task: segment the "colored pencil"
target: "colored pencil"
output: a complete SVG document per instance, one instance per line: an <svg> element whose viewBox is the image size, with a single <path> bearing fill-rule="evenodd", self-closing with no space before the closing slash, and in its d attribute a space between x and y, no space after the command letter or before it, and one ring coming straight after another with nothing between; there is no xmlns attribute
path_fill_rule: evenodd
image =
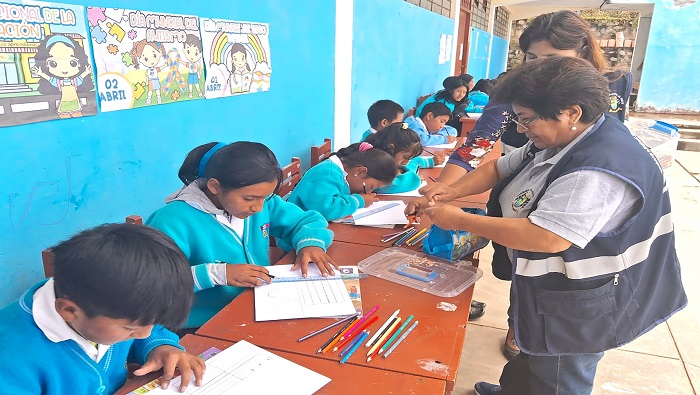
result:
<svg viewBox="0 0 700 395"><path fill-rule="evenodd" d="M347 332L355 321L359 320L359 318L355 316L355 319L349 322L343 328L342 330L337 333L316 352L319 353L324 353L326 352L334 346L337 342L340 336Z"/></svg>
<svg viewBox="0 0 700 395"><path fill-rule="evenodd" d="M401 246L405 240L406 240L416 233L418 231L414 228L412 228L410 232L409 231L391 245L396 246Z"/></svg>
<svg viewBox="0 0 700 395"><path fill-rule="evenodd" d="M375 305L367 314L363 315L363 317L352 326L344 336L347 337L355 333L361 326L364 322L368 320L370 316L376 312L379 308L379 305ZM338 341L342 341L343 339L342 338Z"/></svg>
<svg viewBox="0 0 700 395"><path fill-rule="evenodd" d="M390 325L392 320L396 317L397 317L400 312L400 309L397 309L377 331L364 346L368 348L373 344L374 344L374 341L379 338L384 330Z"/></svg>
<svg viewBox="0 0 700 395"><path fill-rule="evenodd" d="M399 325L401 321L401 317L396 317L392 323L385 332L379 339L370 349L367 354L367 362L371 361L373 356L376 356L375 353L377 351L381 348L386 340L391 336L392 336L395 330Z"/></svg>
<svg viewBox="0 0 700 395"><path fill-rule="evenodd" d="M298 339L298 342L301 342L305 340L323 332L336 326L351 320L359 315L359 313L356 313L356 314L348 316L339 321L337 321L327 326L309 334Z"/></svg>
<svg viewBox="0 0 700 395"><path fill-rule="evenodd" d="M363 182L363 186L364 194L367 194L366 184L367 183Z"/></svg>
<svg viewBox="0 0 700 395"><path fill-rule="evenodd" d="M380 349L377 354L381 354L387 350L391 345L391 344L400 334L413 319L415 317L411 314L402 325L398 329Z"/></svg>
<svg viewBox="0 0 700 395"><path fill-rule="evenodd" d="M405 241L406 244L409 244L422 235L427 232L428 228L424 228L415 234Z"/></svg>
<svg viewBox="0 0 700 395"><path fill-rule="evenodd" d="M339 354L341 358L345 356L352 348L362 337L361 334L365 332L366 331L361 331L358 336L355 336Z"/></svg>
<svg viewBox="0 0 700 395"><path fill-rule="evenodd" d="M397 243L398 246L402 246L406 244L408 240L415 236L419 231L418 229L414 229L416 230L409 235L403 240L399 243Z"/></svg>
<svg viewBox="0 0 700 395"><path fill-rule="evenodd" d="M342 341L339 340L333 348L332 352L334 352L341 348L348 343L355 337L363 330L365 329L375 322L378 318L379 317L375 315L373 318L367 321L353 334L349 336L346 336L344 340Z"/></svg>
<svg viewBox="0 0 700 395"><path fill-rule="evenodd" d="M390 241L407 233L414 229L412 226L410 229L407 229L400 232L388 238L382 238L381 242L386 242Z"/></svg>
<svg viewBox="0 0 700 395"><path fill-rule="evenodd" d="M413 243L408 244L409 246L413 246L419 243L423 240L429 236L429 233L425 233L420 237L412 242Z"/></svg>
<svg viewBox="0 0 700 395"><path fill-rule="evenodd" d="M403 231L397 231L399 232L389 233L391 234L382 235L382 239L385 239L390 237L395 236L399 234L405 232Z"/></svg>
<svg viewBox="0 0 700 395"><path fill-rule="evenodd" d="M429 176L429 179L434 182L437 182L437 180L431 176Z"/></svg>
<svg viewBox="0 0 700 395"><path fill-rule="evenodd" d="M387 352L383 354L382 358L386 358L398 347L401 343L411 332L417 325L420 321L415 321L411 327L402 335L401 336L395 344L389 348Z"/></svg>
<svg viewBox="0 0 700 395"><path fill-rule="evenodd" d="M359 336L361 336L350 351L340 360L340 363L343 364L347 362L347 361L369 335L369 333L368 332L364 332Z"/></svg>

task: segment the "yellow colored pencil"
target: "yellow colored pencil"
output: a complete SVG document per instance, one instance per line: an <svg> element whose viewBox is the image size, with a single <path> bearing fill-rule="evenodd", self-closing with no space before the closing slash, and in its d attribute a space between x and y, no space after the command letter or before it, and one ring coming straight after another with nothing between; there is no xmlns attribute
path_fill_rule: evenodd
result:
<svg viewBox="0 0 700 395"><path fill-rule="evenodd" d="M422 235L427 231L427 228L424 228L416 234L407 240L406 241L404 244L408 244L410 243Z"/></svg>
<svg viewBox="0 0 700 395"><path fill-rule="evenodd" d="M398 325L400 323L401 319L400 317L396 317L396 318L389 328L388 328L375 344L372 346L367 354L368 357L374 353L374 352L382 346L389 336Z"/></svg>
<svg viewBox="0 0 700 395"><path fill-rule="evenodd" d="M359 317L355 317L351 324L340 333L327 345L323 348L322 347L321 353L325 353L332 349L334 345L338 342L343 335L349 331L354 324L356 322L360 320L360 318Z"/></svg>

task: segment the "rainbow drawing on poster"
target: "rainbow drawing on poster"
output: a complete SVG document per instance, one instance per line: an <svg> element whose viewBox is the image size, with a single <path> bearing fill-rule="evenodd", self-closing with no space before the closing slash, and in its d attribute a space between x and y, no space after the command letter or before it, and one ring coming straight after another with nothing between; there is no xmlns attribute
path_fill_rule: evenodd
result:
<svg viewBox="0 0 700 395"><path fill-rule="evenodd" d="M195 16L169 14L113 8L87 7L87 14L97 69L98 95L102 111L111 111L204 98L204 74L203 59L204 55L199 30L199 18Z"/></svg>
<svg viewBox="0 0 700 395"><path fill-rule="evenodd" d="M269 38L269 28L267 24L248 22L231 21L208 18L200 18L205 60L207 64L205 88L205 96L209 99L241 94L268 91L270 87L271 69Z"/></svg>
<svg viewBox="0 0 700 395"><path fill-rule="evenodd" d="M96 114L97 108L93 71L88 42L87 28L84 22L84 10L83 6L35 1L0 1L0 126L11 126L57 119L73 118Z"/></svg>

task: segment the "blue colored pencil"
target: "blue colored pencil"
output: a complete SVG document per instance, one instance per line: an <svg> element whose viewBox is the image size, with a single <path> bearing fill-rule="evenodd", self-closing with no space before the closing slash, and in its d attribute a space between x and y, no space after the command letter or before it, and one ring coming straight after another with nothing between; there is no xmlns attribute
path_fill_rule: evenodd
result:
<svg viewBox="0 0 700 395"><path fill-rule="evenodd" d="M369 333L365 331L354 345L350 350L340 361L341 364L343 364L347 362L347 361L352 355L359 347L369 335Z"/></svg>
<svg viewBox="0 0 700 395"><path fill-rule="evenodd" d="M387 358L400 343L406 338L417 325L420 321L415 321L411 327L402 335L401 336L394 345L389 348L382 356L383 358Z"/></svg>
<svg viewBox="0 0 700 395"><path fill-rule="evenodd" d="M359 334L340 352L339 356L342 357L340 358L344 357L347 352L350 351L355 344L362 336L363 335ZM368 331L362 331L364 333Z"/></svg>
<svg viewBox="0 0 700 395"><path fill-rule="evenodd" d="M381 354L390 348L393 341L397 339L400 335L400 334L407 325L413 320L414 316L412 315L411 314L391 338L382 346L378 352L378 354Z"/></svg>
<svg viewBox="0 0 700 395"><path fill-rule="evenodd" d="M415 228L411 230L413 231L408 232L396 241L393 245L396 246L401 246L403 243L417 232L417 231Z"/></svg>

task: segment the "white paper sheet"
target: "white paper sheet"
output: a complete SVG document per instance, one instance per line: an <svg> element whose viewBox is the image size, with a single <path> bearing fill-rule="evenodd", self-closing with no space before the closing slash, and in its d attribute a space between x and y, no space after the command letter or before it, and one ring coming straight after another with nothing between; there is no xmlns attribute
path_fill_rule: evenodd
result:
<svg viewBox="0 0 700 395"><path fill-rule="evenodd" d="M260 286L254 288L255 312L255 321L266 321L318 317L328 317L354 314L355 310L347 290L339 274L336 270L336 276L329 276L328 280L286 282L268 284ZM269 273L277 277L301 277L301 269L291 271L292 265L276 265L267 267ZM319 269L315 264L308 264L308 276L321 276Z"/></svg>
<svg viewBox="0 0 700 395"><path fill-rule="evenodd" d="M427 181L422 181L418 188L415 189L410 191L395 193L378 193L378 195L395 196L403 196L416 197L423 196L417 191L421 188L427 185ZM405 205L402 207L405 208ZM404 217L405 219L405 214Z"/></svg>
<svg viewBox="0 0 700 395"><path fill-rule="evenodd" d="M203 385L197 388L192 380L184 394L202 395L241 394L260 394L264 393L292 395L309 395L314 393L332 380L324 376L245 341L240 341L206 361L206 371L203 378ZM180 376L171 381L168 389L164 390L159 388L149 391L148 395L155 394L179 393Z"/></svg>
<svg viewBox="0 0 700 395"><path fill-rule="evenodd" d="M481 113L466 113L469 118L473 118L477 119L483 114Z"/></svg>
<svg viewBox="0 0 700 395"><path fill-rule="evenodd" d="M448 149L452 149L456 147L457 141L455 141L451 143L440 144L436 145L424 146L427 148L435 148Z"/></svg>
<svg viewBox="0 0 700 395"><path fill-rule="evenodd" d="M354 225L370 226L406 224L408 221L404 213L407 204L400 200L393 200L391 201L384 201L374 202L370 207L358 209L353 215L354 218L359 214L381 207L397 203L398 205L382 211L354 220Z"/></svg>
<svg viewBox="0 0 700 395"><path fill-rule="evenodd" d="M443 163L439 164L436 164L432 167L436 168L440 167L444 167L446 163L449 158L446 156L444 156L440 155L444 158ZM428 156L422 155L419 157L427 159L428 158L433 158L433 156L432 155Z"/></svg>

